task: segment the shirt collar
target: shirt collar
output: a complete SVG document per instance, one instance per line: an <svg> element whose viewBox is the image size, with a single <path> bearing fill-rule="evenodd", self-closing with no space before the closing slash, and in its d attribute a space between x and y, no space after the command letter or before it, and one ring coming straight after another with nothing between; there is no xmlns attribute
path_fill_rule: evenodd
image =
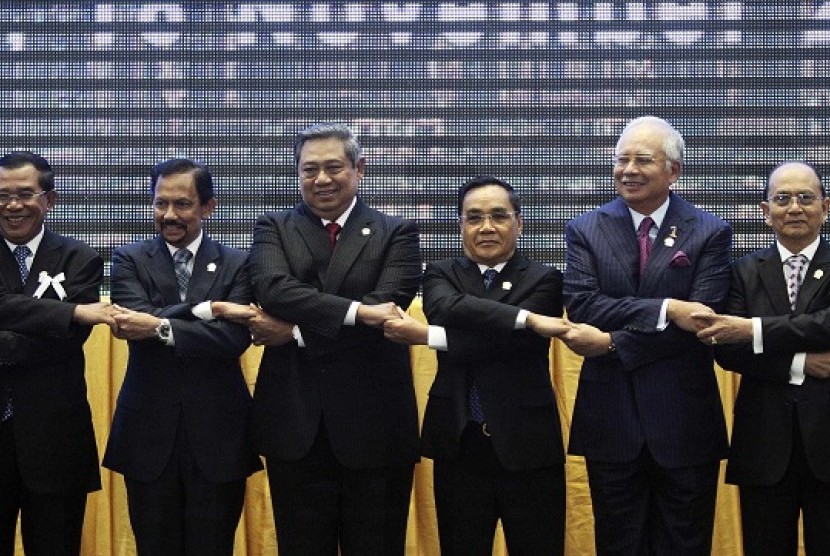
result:
<svg viewBox="0 0 830 556"><path fill-rule="evenodd" d="M321 219L323 226L331 222L335 222L339 224L342 228L345 224L349 216L356 204L357 196L355 196L352 201L349 207L335 220Z"/></svg>
<svg viewBox="0 0 830 556"><path fill-rule="evenodd" d="M635 231L639 229L640 224L645 217L649 216L653 219L655 226L659 229L661 226L666 214L670 201L670 195L660 207L659 207L649 215L642 214L630 208L629 208L633 221Z"/></svg>
<svg viewBox="0 0 830 556"><path fill-rule="evenodd" d="M820 238L818 235L814 241L803 249L802 249L800 253L792 253L778 241L776 239L776 243L782 263L787 260L791 256L801 254L807 257L808 261L812 261L818 248L820 242Z"/></svg>
<svg viewBox="0 0 830 556"><path fill-rule="evenodd" d="M483 274L487 269L492 268L496 270L496 271L500 273L506 265L508 261L504 261L506 262L499 263L493 266L489 266L477 263L477 265L481 273Z"/></svg>
<svg viewBox="0 0 830 556"><path fill-rule="evenodd" d="M188 249L193 256L193 260L202 242L203 236L203 231L200 232L196 239L190 244L185 247ZM174 246L166 242L165 242L167 247L170 252L171 256L175 255L175 254L180 248Z"/></svg>
<svg viewBox="0 0 830 556"><path fill-rule="evenodd" d="M35 255L43 238L45 231L45 227L42 225L40 231L29 242L20 245L27 245L32 253L32 258ZM9 240L5 240L6 244L12 252L19 245L8 241Z"/></svg>

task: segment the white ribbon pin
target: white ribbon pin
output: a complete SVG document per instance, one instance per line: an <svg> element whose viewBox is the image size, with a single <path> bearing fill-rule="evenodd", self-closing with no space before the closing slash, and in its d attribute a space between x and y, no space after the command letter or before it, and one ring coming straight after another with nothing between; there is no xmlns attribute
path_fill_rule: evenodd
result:
<svg viewBox="0 0 830 556"><path fill-rule="evenodd" d="M61 301L67 297L66 292L61 283L65 280L65 274L62 272L58 274L54 277L50 277L46 271L41 271L38 278L39 285L36 291L34 292L33 297L40 299L47 289L52 286Z"/></svg>

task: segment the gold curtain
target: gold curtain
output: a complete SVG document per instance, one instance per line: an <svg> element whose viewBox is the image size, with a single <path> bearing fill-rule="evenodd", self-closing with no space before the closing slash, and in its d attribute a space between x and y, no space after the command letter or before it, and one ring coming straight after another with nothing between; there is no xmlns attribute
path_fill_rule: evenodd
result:
<svg viewBox="0 0 830 556"><path fill-rule="evenodd" d="M90 495L88 499L82 549L82 555L132 556L136 552L129 522L124 484L121 476L102 468L103 489ZM117 395L124 376L128 352L126 342L113 338L106 326L96 326L86 345L88 394L95 424L99 453L103 452ZM275 532L265 471L261 471L249 478L246 491L246 502L235 540L235 556L276 555ZM567 489L567 507L566 554L576 556L594 554L592 510L584 462L580 457L569 456L566 465ZM440 555L432 490L432 460L424 459L416 467L407 534L407 556L436 556ZM722 465L714 533L713 554L719 556L737 556L742 553L737 488L723 483ZM551 345L551 374L557 397L566 445L581 359L556 339ZM411 348L414 381L421 419L436 367L435 353L423 346L415 346ZM731 428L732 409L738 382L736 375L716 369L728 424ZM262 348L252 347L243 356L243 370L250 388L254 387ZM501 530L498 530L493 555L507 555ZM425 319L417 298L409 312L417 318ZM16 555L23 555L18 535Z"/></svg>

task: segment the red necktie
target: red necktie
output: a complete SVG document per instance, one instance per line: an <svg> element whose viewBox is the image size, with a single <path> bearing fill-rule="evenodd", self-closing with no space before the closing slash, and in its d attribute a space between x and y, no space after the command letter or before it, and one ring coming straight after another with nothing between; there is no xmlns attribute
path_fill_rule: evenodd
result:
<svg viewBox="0 0 830 556"><path fill-rule="evenodd" d="M640 276L642 276L651 251L652 246L649 231L654 222L651 217L645 217L641 222L638 229L637 234L639 249L639 270Z"/></svg>
<svg viewBox="0 0 830 556"><path fill-rule="evenodd" d="M337 241L337 237L342 227L341 225L335 222L330 222L325 225L329 235L329 242L332 249L334 249Z"/></svg>

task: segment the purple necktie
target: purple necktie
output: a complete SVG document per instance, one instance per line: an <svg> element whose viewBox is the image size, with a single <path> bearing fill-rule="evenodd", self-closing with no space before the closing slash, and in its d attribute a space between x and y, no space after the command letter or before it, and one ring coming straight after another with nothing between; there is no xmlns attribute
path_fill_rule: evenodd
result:
<svg viewBox="0 0 830 556"><path fill-rule="evenodd" d="M650 217L645 217L641 222L637 231L637 235L639 250L639 274L642 276L650 254L652 245L649 231L654 223L653 219Z"/></svg>

